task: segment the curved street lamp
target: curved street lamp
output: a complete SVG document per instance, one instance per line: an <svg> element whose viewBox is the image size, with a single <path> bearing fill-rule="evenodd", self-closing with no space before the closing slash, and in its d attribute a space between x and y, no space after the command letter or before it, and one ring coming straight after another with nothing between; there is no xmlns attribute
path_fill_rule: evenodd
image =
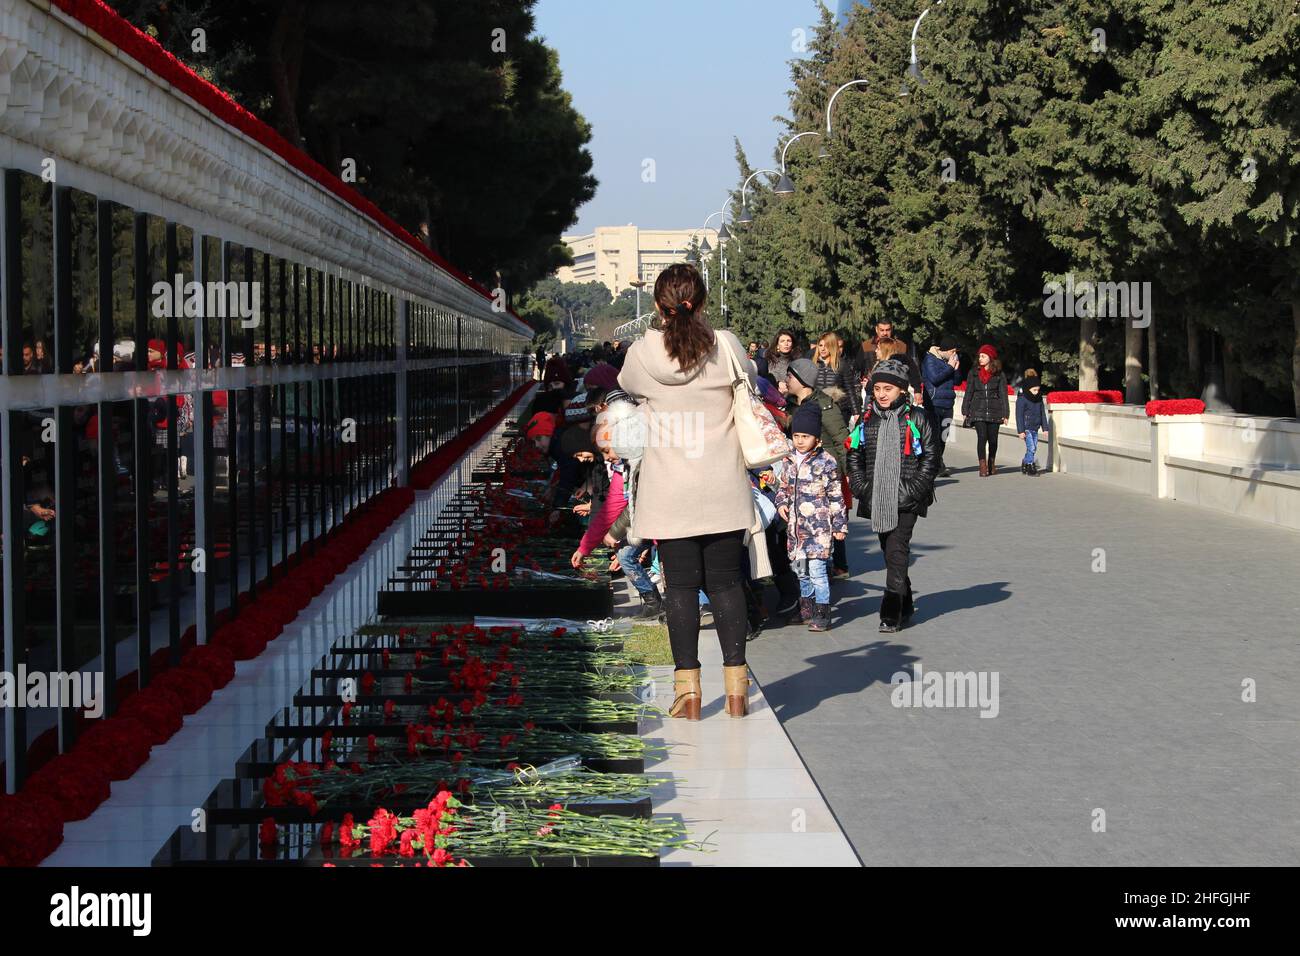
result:
<svg viewBox="0 0 1300 956"><path fill-rule="evenodd" d="M911 33L909 65L901 86L900 97L909 95L906 76L911 76L918 86L923 86L928 83L920 72L916 48L916 40L921 22L929 12L931 8L925 8L915 22ZM944 0L937 0L935 7L941 6Z"/></svg>
<svg viewBox="0 0 1300 956"><path fill-rule="evenodd" d="M790 137L783 146L781 157L781 174L780 179L774 188L774 192L779 195L791 195L794 191L794 186L788 175L786 157L789 147L797 140L805 136L814 135L821 135L816 131L806 131ZM826 154L823 149L821 155Z"/></svg>
<svg viewBox="0 0 1300 956"><path fill-rule="evenodd" d="M832 108L835 100L845 89L855 85L865 85L869 82L864 79L857 79L844 84L838 88L829 100L826 109L826 140L819 154L819 158L828 158L829 154L829 146L832 135L831 119L832 115Z"/></svg>
<svg viewBox="0 0 1300 956"><path fill-rule="evenodd" d="M742 203L740 215L735 221L746 225L752 223L753 219L747 207L747 203L746 199L748 186L757 175L764 174L778 174L778 171L773 169L761 169L752 173L746 180L742 186Z"/></svg>

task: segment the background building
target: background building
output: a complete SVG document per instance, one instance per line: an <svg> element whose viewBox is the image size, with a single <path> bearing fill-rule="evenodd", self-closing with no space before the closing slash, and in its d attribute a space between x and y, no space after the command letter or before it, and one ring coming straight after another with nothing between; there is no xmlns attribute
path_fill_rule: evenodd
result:
<svg viewBox="0 0 1300 956"><path fill-rule="evenodd" d="M707 238L712 247L717 245L716 229L672 230L640 229L633 225L612 227L598 227L594 233L562 237L574 255L574 266L557 269L556 278L563 282L602 282L615 297L637 277L652 285L661 270L672 263L684 261L693 236L697 241Z"/></svg>

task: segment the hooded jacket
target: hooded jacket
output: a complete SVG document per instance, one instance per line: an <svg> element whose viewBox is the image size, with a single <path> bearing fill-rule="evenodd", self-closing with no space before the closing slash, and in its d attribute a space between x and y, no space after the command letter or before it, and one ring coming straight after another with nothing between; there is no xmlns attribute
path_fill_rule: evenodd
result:
<svg viewBox="0 0 1300 956"><path fill-rule="evenodd" d="M689 373L682 373L677 362L668 356L662 332L653 328L630 348L618 381L621 388L644 402L650 436L642 456L630 536L639 539L672 539L751 528L754 522L753 497L733 417L733 388L730 367L719 347L730 347L743 366L747 365L744 349L731 331L715 330L715 346L703 363Z"/></svg>
<svg viewBox="0 0 1300 956"><path fill-rule="evenodd" d="M833 456L841 474L845 474L845 441L850 437L847 424L840 412L839 400L842 396L836 388L829 392L814 388L813 393L805 400L817 404L822 414L822 430L820 436L823 448ZM800 402L792 396L788 401L791 409L797 408Z"/></svg>
<svg viewBox="0 0 1300 956"><path fill-rule="evenodd" d="M834 534L847 531L847 518L840 487L840 474L834 458L822 447L805 456L793 454L785 458L775 499L776 507L788 507L787 534L788 555L792 558L800 556L826 560L832 558Z"/></svg>
<svg viewBox="0 0 1300 956"><path fill-rule="evenodd" d="M924 392L927 405L950 410L954 407L956 399L955 385L958 379L958 370L954 368L945 360L937 356L932 352L927 352L922 358L922 372L925 388Z"/></svg>

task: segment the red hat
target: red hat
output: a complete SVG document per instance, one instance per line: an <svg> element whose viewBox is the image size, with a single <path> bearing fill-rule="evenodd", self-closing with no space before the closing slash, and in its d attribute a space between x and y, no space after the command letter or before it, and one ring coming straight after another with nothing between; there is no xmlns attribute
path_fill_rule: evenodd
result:
<svg viewBox="0 0 1300 956"><path fill-rule="evenodd" d="M545 412L537 412L530 420L525 429L525 437L529 439L541 436L553 436L557 419L553 413Z"/></svg>
<svg viewBox="0 0 1300 956"><path fill-rule="evenodd" d="M991 345L986 344L980 347L977 354L984 354L988 355L991 361L998 359L998 354L995 348Z"/></svg>

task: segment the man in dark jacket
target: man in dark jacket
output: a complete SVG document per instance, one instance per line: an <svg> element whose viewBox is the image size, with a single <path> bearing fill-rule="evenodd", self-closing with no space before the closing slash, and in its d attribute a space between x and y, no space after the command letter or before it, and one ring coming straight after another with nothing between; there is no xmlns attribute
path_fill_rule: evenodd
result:
<svg viewBox="0 0 1300 956"><path fill-rule="evenodd" d="M897 631L911 619L914 607L908 567L910 562L910 540L918 517L925 516L934 500L933 489L938 463L934 432L925 413L909 403L906 390L909 383L907 366L894 358L878 362L871 375L871 399L855 432L847 458L850 488L859 502L858 515L870 519L886 561L886 584L880 612L880 631L888 633Z"/></svg>
<svg viewBox="0 0 1300 956"><path fill-rule="evenodd" d="M909 385L916 390L920 385L920 367L915 357L913 345L895 334L896 329L892 320L881 320L875 324L873 337L862 342L857 361L864 376L869 374L876 361L875 352L877 344L883 339L892 339L903 345L905 350L904 361L915 369L909 367Z"/></svg>
<svg viewBox="0 0 1300 956"><path fill-rule="evenodd" d="M932 347L922 359L922 376L924 384L925 408L936 437L939 477L951 477L951 472L944 463L943 458L946 445L945 437L953 419L956 395L955 388L959 375L959 366L956 340L950 336L944 336L937 347Z"/></svg>

